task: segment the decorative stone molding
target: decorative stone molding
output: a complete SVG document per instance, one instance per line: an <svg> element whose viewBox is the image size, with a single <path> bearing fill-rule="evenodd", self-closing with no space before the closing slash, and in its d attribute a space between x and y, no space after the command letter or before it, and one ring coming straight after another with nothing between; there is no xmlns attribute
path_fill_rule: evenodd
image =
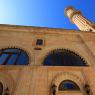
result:
<svg viewBox="0 0 95 95"><path fill-rule="evenodd" d="M7 87L9 90L10 95L12 95L14 89L15 83L15 82L12 77L8 72L4 71L0 71L0 77L1 75L0 80L0 81L3 85L4 91Z"/></svg>

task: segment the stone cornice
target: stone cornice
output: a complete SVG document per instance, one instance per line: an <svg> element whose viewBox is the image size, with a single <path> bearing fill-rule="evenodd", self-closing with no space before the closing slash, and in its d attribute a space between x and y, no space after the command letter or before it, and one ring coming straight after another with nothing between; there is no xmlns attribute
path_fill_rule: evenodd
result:
<svg viewBox="0 0 95 95"><path fill-rule="evenodd" d="M0 24L0 31L6 31L10 32L8 31L13 32L24 32L37 33L43 33L56 34L62 34L66 33L66 35L68 31L68 34L74 34L72 33L76 34L74 33L78 34L83 33L93 33L88 31L88 32L87 31L73 30L69 29L55 28L41 27L27 26L11 25Z"/></svg>

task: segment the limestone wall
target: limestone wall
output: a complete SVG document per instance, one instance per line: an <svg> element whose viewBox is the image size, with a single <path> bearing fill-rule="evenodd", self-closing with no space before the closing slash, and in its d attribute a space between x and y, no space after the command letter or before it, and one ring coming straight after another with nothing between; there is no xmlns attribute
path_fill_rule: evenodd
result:
<svg viewBox="0 0 95 95"><path fill-rule="evenodd" d="M13 66L8 69L8 75L6 69L8 68L6 67L2 67L2 69L0 69L0 76L2 73L2 77L0 77L0 81L1 81L6 85L13 91L9 92L12 94L10 95L38 95L36 94L43 95L50 95L51 91L50 89L52 84L52 83L56 84L57 88L57 93L58 95L62 95L62 93L66 95L78 95L78 94L79 93L80 93L79 95L84 95L84 91L83 86L84 86L86 82L87 83L90 85L91 89L93 92L94 94L95 90L95 83L94 85L95 78L92 76L95 76L95 74L93 70L91 69L93 68L88 67L82 68L78 67L74 68L75 67L41 67L43 66L35 67L36 66L32 67L28 66L22 67L16 67L16 68ZM80 88L80 92L74 91L76 92L69 92L67 93L68 92L61 91L61 93L58 89L59 85L63 80L71 80L75 82ZM16 73L18 73L18 75L21 75L19 76L17 76ZM20 69L21 71L19 73L18 72ZM18 80L14 80L16 79L18 78ZM73 93L78 93L77 94L75 94ZM71 93L72 94L70 94L68 93ZM13 69L14 67L14 71ZM5 75L4 73L5 71ZM7 78L8 77L10 78Z"/></svg>
<svg viewBox="0 0 95 95"><path fill-rule="evenodd" d="M92 92L95 93L95 85L94 83L95 79L94 75L95 77L95 44L94 46L95 40L95 35L94 33L86 32L81 32L74 30L55 29L41 28L26 27L16 26L0 25L0 49L9 48L19 48L25 50L29 57L29 65L27 66L0 66L0 80L4 85L4 89L8 87L11 95L51 95L51 90L50 90L52 83L56 84L57 86L57 95L84 95L84 91L83 86L87 83L89 84ZM89 66L87 67L78 67L58 66L43 66L43 61L48 54L53 50L55 50L56 49L66 49L70 50L74 52L80 56L86 61ZM60 92L58 89L58 87L61 81L66 80L64 79L68 79L73 81L80 87L80 91L78 92L63 92L65 91ZM36 44L36 40L39 39L43 39L44 43L42 46L37 46ZM35 48L42 48L39 50L35 50Z"/></svg>

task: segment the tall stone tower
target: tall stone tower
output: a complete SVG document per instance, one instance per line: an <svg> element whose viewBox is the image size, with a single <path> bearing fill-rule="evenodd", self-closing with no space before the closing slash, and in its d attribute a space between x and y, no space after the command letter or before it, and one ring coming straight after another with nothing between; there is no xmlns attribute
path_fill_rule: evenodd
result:
<svg viewBox="0 0 95 95"><path fill-rule="evenodd" d="M69 7L65 9L65 12L66 16L70 18L71 22L75 24L75 26L76 24L78 28L82 31L90 31L95 32L95 28L93 23L84 17L80 11L75 9L76 8L70 7Z"/></svg>

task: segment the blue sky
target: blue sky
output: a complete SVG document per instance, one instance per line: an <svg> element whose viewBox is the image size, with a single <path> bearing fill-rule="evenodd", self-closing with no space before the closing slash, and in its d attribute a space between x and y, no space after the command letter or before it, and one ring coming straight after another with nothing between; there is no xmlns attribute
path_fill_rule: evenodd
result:
<svg viewBox="0 0 95 95"><path fill-rule="evenodd" d="M77 28L74 24L70 23L69 19L64 15L64 9L68 6L73 6L77 9L81 10L85 17L86 17L92 21L95 22L95 0L0 0L0 24L11 24L18 25L35 26L47 27L54 28L58 28L73 29L77 29Z"/></svg>

